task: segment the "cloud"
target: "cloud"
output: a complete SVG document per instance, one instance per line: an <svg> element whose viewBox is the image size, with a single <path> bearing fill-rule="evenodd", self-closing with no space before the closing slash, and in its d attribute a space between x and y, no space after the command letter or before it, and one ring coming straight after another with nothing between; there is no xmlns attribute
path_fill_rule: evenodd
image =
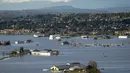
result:
<svg viewBox="0 0 130 73"><path fill-rule="evenodd" d="M51 0L49 1L56 2L70 2L72 0Z"/></svg>
<svg viewBox="0 0 130 73"><path fill-rule="evenodd" d="M0 3L17 3L24 2L28 2L32 0L0 0Z"/></svg>

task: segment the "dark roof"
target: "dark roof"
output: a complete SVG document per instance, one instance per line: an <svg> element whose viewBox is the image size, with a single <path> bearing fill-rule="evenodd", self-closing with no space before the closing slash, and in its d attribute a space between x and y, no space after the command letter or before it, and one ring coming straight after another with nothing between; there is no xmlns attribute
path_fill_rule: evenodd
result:
<svg viewBox="0 0 130 73"><path fill-rule="evenodd" d="M69 44L69 42L68 41L64 41L63 44Z"/></svg>
<svg viewBox="0 0 130 73"><path fill-rule="evenodd" d="M36 50L32 50L35 52L40 52L40 50L34 49Z"/></svg>
<svg viewBox="0 0 130 73"><path fill-rule="evenodd" d="M45 51L49 52L53 50L49 49L44 49L44 51Z"/></svg>
<svg viewBox="0 0 130 73"><path fill-rule="evenodd" d="M69 64L72 66L70 67L74 67L77 66L81 68L85 68L86 66L78 62L73 62Z"/></svg>
<svg viewBox="0 0 130 73"><path fill-rule="evenodd" d="M56 66L59 70L69 69L71 66L72 65L60 65Z"/></svg>
<svg viewBox="0 0 130 73"><path fill-rule="evenodd" d="M60 65L56 66L59 70L63 70L68 69L72 67L78 66L82 68L86 67L84 66L86 65L83 65L77 62L73 63L70 63L70 65Z"/></svg>
<svg viewBox="0 0 130 73"><path fill-rule="evenodd" d="M68 64L72 65L80 65L80 63L78 62L73 62Z"/></svg>

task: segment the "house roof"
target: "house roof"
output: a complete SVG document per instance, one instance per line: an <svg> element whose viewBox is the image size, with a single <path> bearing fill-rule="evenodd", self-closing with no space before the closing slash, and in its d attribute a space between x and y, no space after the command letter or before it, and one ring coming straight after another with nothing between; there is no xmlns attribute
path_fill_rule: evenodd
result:
<svg viewBox="0 0 130 73"><path fill-rule="evenodd" d="M56 66L59 70L69 69L71 66L72 65L60 65Z"/></svg>
<svg viewBox="0 0 130 73"><path fill-rule="evenodd" d="M44 51L45 51L49 52L53 50L49 49L44 49Z"/></svg>
<svg viewBox="0 0 130 73"><path fill-rule="evenodd" d="M34 52L39 52L41 51L36 49L34 50L32 51Z"/></svg>
<svg viewBox="0 0 130 73"><path fill-rule="evenodd" d="M68 63L68 65L74 66L78 66L82 67L86 66L78 62L71 62L73 63Z"/></svg>
<svg viewBox="0 0 130 73"><path fill-rule="evenodd" d="M73 63L69 63L69 65L82 65L78 62L71 62Z"/></svg>
<svg viewBox="0 0 130 73"><path fill-rule="evenodd" d="M72 67L77 67L84 68L86 66L79 63L70 63L70 65L59 65L54 67L56 67L60 70L68 69Z"/></svg>
<svg viewBox="0 0 130 73"><path fill-rule="evenodd" d="M34 52L50 52L47 50L39 50L35 49L35 50L32 51Z"/></svg>

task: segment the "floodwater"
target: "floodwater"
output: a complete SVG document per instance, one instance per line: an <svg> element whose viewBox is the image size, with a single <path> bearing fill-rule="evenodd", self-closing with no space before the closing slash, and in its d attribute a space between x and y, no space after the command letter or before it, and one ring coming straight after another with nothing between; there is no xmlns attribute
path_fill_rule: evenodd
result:
<svg viewBox="0 0 130 73"><path fill-rule="evenodd" d="M79 62L86 65L91 60L95 61L98 63L98 67L99 69L104 68L104 70L100 70L103 72L101 73L130 73L130 44L127 43L130 42L130 39L121 39L115 38L108 40L98 40L96 41L92 39L82 39L79 37L75 37L67 39L63 39L62 41L48 40L48 37L45 37L35 38L31 35L0 35L0 41L11 41L12 46L0 46L0 56L2 56L2 52L8 52L14 49L20 49L18 48L22 46L26 49L52 49L59 50L61 53L61 55L57 56L50 56L46 57L42 56L30 56L30 55L19 57L15 57L10 59L4 60L0 60L0 73L52 73L49 71L42 71L42 69L49 69L51 66L56 65L65 64L71 62ZM126 45L120 46L113 46L109 47L95 46L90 47L78 46L73 46L61 45L61 41L62 42L66 40L72 42L78 42L86 44L89 43L107 43L120 44L122 43ZM24 44L18 45L14 44L15 41L20 40L28 40L26 39L30 39L34 41L34 43L28 44ZM38 44L40 45L35 45Z"/></svg>

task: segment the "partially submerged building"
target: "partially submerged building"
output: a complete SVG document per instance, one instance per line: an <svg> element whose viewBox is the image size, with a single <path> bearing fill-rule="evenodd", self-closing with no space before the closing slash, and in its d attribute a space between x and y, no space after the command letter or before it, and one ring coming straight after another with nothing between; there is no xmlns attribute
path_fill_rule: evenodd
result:
<svg viewBox="0 0 130 73"><path fill-rule="evenodd" d="M78 63L68 63L70 64L62 65L52 66L50 69L55 72L64 71L73 71L79 69L77 70L82 70L86 69L86 66L82 64Z"/></svg>
<svg viewBox="0 0 130 73"><path fill-rule="evenodd" d="M119 39L127 39L129 37L127 36L118 36Z"/></svg>
<svg viewBox="0 0 130 73"><path fill-rule="evenodd" d="M53 66L50 68L52 72L60 72L60 71L64 73L101 73L99 69L97 69L97 63L93 61L90 61L88 64L88 66L86 66L82 64L81 64L78 62L68 63L64 65L61 65Z"/></svg>
<svg viewBox="0 0 130 73"><path fill-rule="evenodd" d="M35 49L36 50L31 50L31 55L38 56L46 56L59 55L59 51L52 50L50 49L39 50Z"/></svg>
<svg viewBox="0 0 130 73"><path fill-rule="evenodd" d="M49 40L56 40L60 41L61 40L61 36L59 35L50 35L49 38Z"/></svg>

